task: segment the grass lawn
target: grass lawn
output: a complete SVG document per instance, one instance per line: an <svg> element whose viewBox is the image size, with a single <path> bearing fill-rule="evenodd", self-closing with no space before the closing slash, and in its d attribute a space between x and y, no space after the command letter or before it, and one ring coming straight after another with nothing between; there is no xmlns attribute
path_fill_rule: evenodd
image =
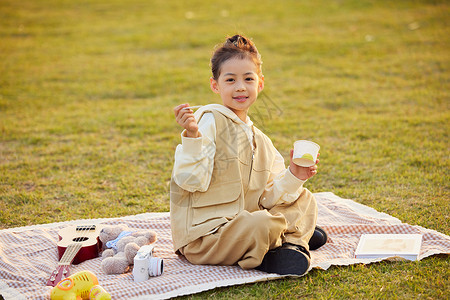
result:
<svg viewBox="0 0 450 300"><path fill-rule="evenodd" d="M180 129L173 118L172 107L180 103L205 104L221 101L209 88L209 59L214 46L223 41L226 35L241 33L252 37L262 55L266 87L262 96L249 113L255 122L271 139L287 160L293 142L297 139L312 139L321 145L320 173L306 184L312 192L330 191L392 215L410 224L450 233L449 177L450 81L450 4L446 1L304 0L266 1L191 1L145 0L113 1L1 0L0 9L0 228L4 228L84 218L115 217L146 212L169 211L168 183L170 179L174 149L180 141ZM326 271L314 270L300 279L289 279L216 289L186 298L289 298L345 299L349 298L448 299L450 292L450 259L436 256L417 262L387 262L364 266L334 267Z"/></svg>

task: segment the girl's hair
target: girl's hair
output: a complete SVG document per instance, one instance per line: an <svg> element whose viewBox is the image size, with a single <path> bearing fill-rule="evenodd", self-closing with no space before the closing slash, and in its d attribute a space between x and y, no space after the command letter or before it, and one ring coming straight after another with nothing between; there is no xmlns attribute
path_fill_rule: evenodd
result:
<svg viewBox="0 0 450 300"><path fill-rule="evenodd" d="M228 37L226 41L215 50L213 55L211 59L211 67L212 71L213 79L217 80L219 77L221 71L221 67L224 62L230 59L235 58L243 59L248 58L252 60L255 64L257 68L258 76L262 77L262 71L261 67L262 63L261 57L254 43L249 39L241 35L235 35L232 37Z"/></svg>

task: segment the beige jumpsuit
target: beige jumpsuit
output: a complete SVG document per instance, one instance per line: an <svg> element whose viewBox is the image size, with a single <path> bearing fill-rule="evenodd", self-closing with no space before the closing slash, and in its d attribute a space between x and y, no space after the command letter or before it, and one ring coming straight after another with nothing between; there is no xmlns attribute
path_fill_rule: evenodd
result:
<svg viewBox="0 0 450 300"><path fill-rule="evenodd" d="M194 264L233 265L237 263L244 269L254 268L261 264L263 258L268 250L281 246L284 241L300 245L308 249L308 242L314 231L317 218L317 207L315 199L311 192L302 187L298 198L290 202L268 207L263 207L261 199L265 197L265 188L268 177L269 169L274 157L274 148L269 138L256 128L254 130L254 150L251 145L245 143L238 125L218 111L211 110L216 121L216 128L227 128L220 131L222 136L216 140L216 152L214 160L214 169L208 190L204 192L188 192L180 188L172 178L171 185L171 223L174 248Z"/></svg>

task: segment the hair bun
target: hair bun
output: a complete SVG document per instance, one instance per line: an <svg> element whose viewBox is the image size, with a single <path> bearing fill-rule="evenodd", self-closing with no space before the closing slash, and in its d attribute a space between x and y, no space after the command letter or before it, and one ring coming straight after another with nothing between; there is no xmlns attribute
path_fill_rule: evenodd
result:
<svg viewBox="0 0 450 300"><path fill-rule="evenodd" d="M247 45L248 45L252 46L252 42L250 41L245 37L241 35L235 35L233 36L228 38L227 41L229 43L233 44L235 47L240 48L248 48Z"/></svg>

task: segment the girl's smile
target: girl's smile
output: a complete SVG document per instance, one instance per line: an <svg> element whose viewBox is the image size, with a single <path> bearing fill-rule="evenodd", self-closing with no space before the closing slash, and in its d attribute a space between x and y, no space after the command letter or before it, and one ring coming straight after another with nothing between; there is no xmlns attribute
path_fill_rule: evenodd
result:
<svg viewBox="0 0 450 300"><path fill-rule="evenodd" d="M211 78L211 89L216 93L220 95L224 106L228 107L231 110L242 120L245 122L247 117L248 110L252 104L256 101L258 95L262 90L264 86L264 80L263 76L259 77L258 74L257 67L251 59L246 58L242 59L238 58L233 58L226 61L221 65L220 74L218 79Z"/></svg>
<svg viewBox="0 0 450 300"><path fill-rule="evenodd" d="M246 96L237 96L232 98L234 99L238 102L244 102L249 98Z"/></svg>

